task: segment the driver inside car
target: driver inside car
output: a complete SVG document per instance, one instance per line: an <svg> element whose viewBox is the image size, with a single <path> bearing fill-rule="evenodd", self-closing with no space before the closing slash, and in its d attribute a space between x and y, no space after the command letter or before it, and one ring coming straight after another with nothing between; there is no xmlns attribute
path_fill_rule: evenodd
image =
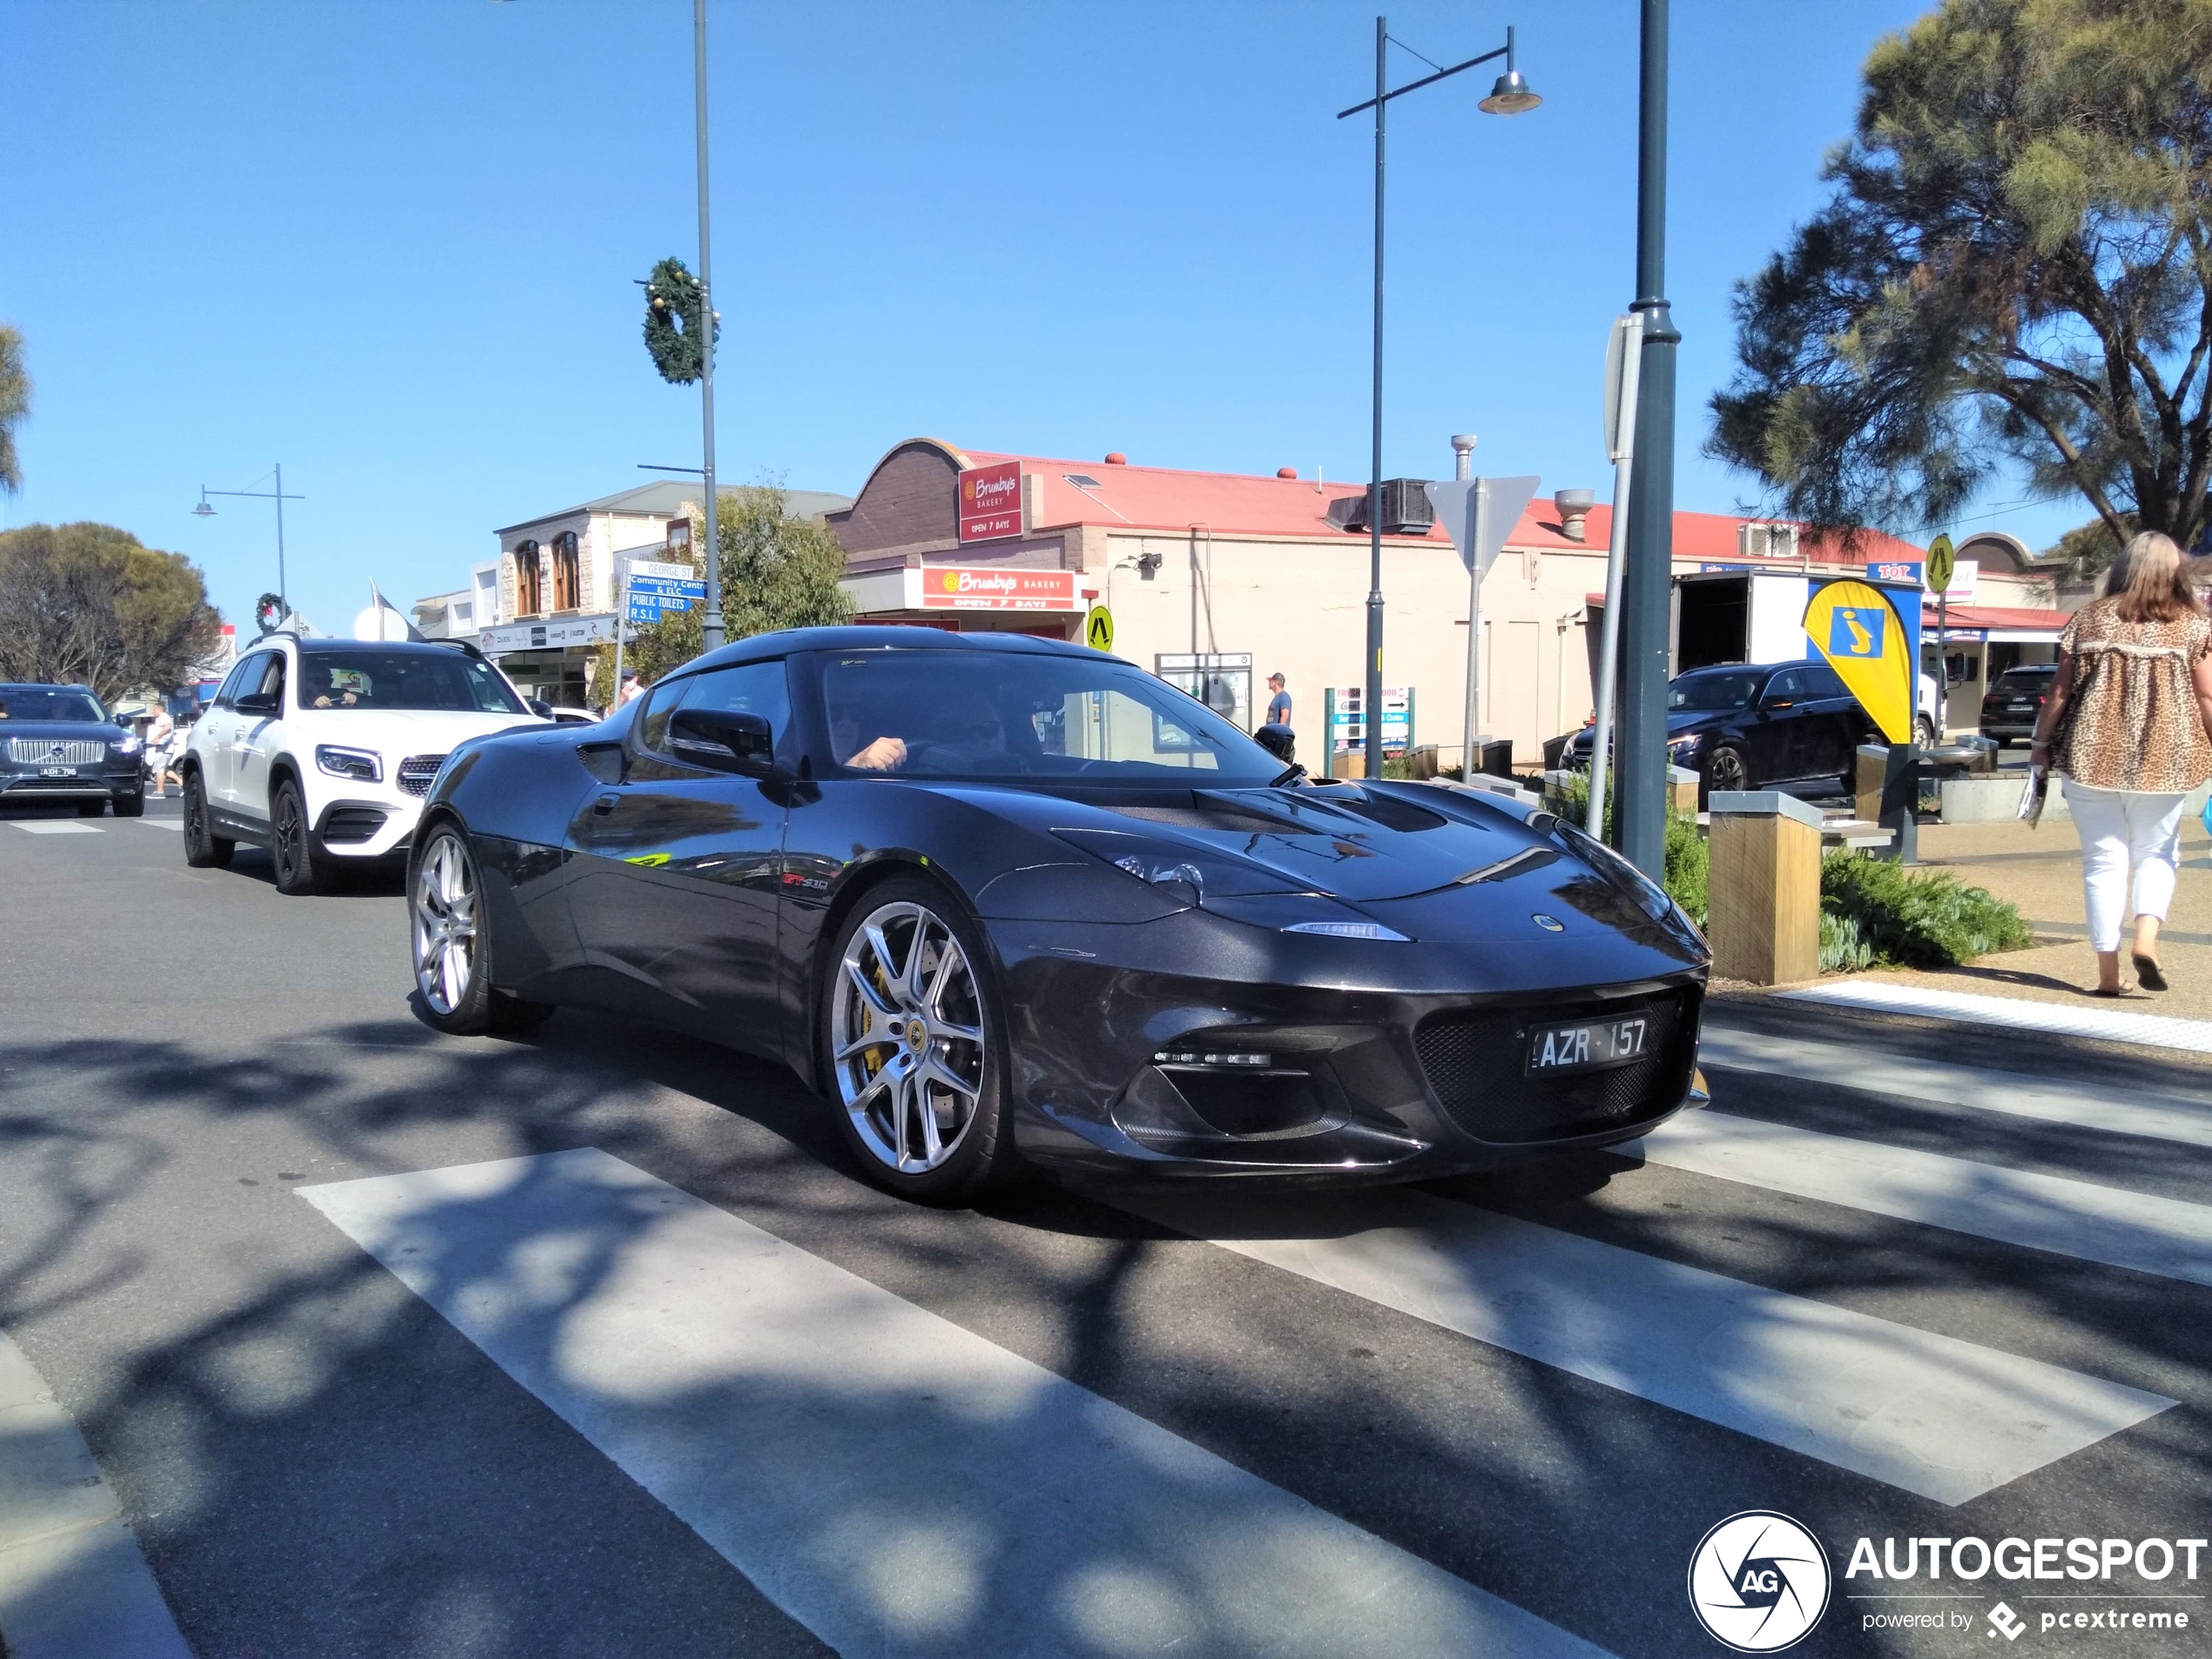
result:
<svg viewBox="0 0 2212 1659"><path fill-rule="evenodd" d="M969 692L954 698L945 715L934 723L932 736L910 742L896 735L881 734L851 752L844 764L855 770L885 772L902 770L915 747L948 752L961 759L984 761L1008 752L1003 718L981 692ZM860 729L848 719L838 721L833 737L839 750L851 749Z"/></svg>
<svg viewBox="0 0 2212 1659"><path fill-rule="evenodd" d="M358 692L352 688L341 689L336 684L332 669L327 664L311 664L309 667L311 696L308 700L310 706L320 709L355 706L361 702Z"/></svg>

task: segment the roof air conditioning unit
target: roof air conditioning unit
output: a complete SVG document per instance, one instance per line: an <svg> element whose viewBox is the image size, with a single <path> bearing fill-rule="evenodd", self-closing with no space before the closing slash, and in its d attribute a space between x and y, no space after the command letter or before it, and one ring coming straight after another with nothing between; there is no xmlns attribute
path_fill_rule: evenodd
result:
<svg viewBox="0 0 2212 1659"><path fill-rule="evenodd" d="M1795 558L1797 554L1798 526L1786 523L1746 522L1739 525L1739 550L1743 556L1756 558Z"/></svg>
<svg viewBox="0 0 2212 1659"><path fill-rule="evenodd" d="M1425 534L1433 525L1433 510L1426 495L1424 479L1398 478L1381 482L1382 529L1386 534ZM1357 496L1342 498L1330 504L1329 517L1348 531L1368 533L1369 494L1364 493Z"/></svg>

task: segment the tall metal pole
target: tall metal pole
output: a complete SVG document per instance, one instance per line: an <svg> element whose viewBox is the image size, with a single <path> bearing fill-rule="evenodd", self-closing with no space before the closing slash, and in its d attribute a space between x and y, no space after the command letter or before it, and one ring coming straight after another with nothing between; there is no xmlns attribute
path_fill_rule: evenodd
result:
<svg viewBox="0 0 2212 1659"><path fill-rule="evenodd" d="M1620 850L1654 880L1663 876L1667 794L1666 705L1669 654L1676 350L1680 339L1663 295L1666 201L1669 0L1642 0L1641 110L1636 310L1644 315L1635 443L1635 460L1623 599L1617 805Z"/></svg>
<svg viewBox="0 0 2212 1659"><path fill-rule="evenodd" d="M284 617L288 618L290 615L287 583L282 509L283 492L280 462L275 464L275 484L277 533L280 573L280 600Z"/></svg>
<svg viewBox="0 0 2212 1659"><path fill-rule="evenodd" d="M706 24L705 0L694 0L695 92L699 234L701 327L703 333L702 381L705 516L703 650L711 651L725 643L717 516L713 386L715 314L711 295L707 98Z"/></svg>
<svg viewBox="0 0 2212 1659"><path fill-rule="evenodd" d="M1372 779L1382 777L1383 751L1381 730L1383 624L1382 566L1382 475L1383 456L1385 120L1386 105L1386 20L1379 16L1376 24L1375 186L1371 484L1368 506L1371 544L1371 588L1366 602L1366 648L1363 718L1366 724L1366 776Z"/></svg>
<svg viewBox="0 0 2212 1659"><path fill-rule="evenodd" d="M1487 547L1489 519L1488 479L1476 480L1471 514L1469 613L1463 724L1463 782L1470 783L1481 766L1480 725L1482 618L1481 613L1482 550Z"/></svg>

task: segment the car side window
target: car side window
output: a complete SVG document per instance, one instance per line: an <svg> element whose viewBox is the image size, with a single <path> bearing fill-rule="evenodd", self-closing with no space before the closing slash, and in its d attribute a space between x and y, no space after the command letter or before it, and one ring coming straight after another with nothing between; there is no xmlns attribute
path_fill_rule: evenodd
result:
<svg viewBox="0 0 2212 1659"><path fill-rule="evenodd" d="M647 745L664 753L668 719L678 708L758 714L769 723L779 754L788 753L792 721L786 663L779 661L745 664L690 676L664 689L674 692L664 708L658 694L649 706L642 735Z"/></svg>
<svg viewBox="0 0 2212 1659"><path fill-rule="evenodd" d="M1804 700L1806 695L1803 674L1797 671L1786 671L1771 677L1762 700L1770 705L1781 701L1797 702Z"/></svg>
<svg viewBox="0 0 2212 1659"><path fill-rule="evenodd" d="M255 666L259 653L248 656L235 665L221 684L212 704L215 708L227 709L231 707L235 698L241 693L247 679L260 671Z"/></svg>
<svg viewBox="0 0 2212 1659"><path fill-rule="evenodd" d="M636 726L640 748L664 753L668 719L686 693L691 685L691 677L664 679L649 690L645 706L637 718Z"/></svg>
<svg viewBox="0 0 2212 1659"><path fill-rule="evenodd" d="M1837 698L1852 695L1832 666L1824 663L1814 664L1801 671L1807 689L1806 695L1816 699Z"/></svg>

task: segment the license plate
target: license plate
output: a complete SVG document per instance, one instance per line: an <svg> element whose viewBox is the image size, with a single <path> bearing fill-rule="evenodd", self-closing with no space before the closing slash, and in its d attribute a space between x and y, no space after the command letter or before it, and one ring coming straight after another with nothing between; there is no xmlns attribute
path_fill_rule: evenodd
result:
<svg viewBox="0 0 2212 1659"><path fill-rule="evenodd" d="M1581 1022L1541 1028L1531 1032L1525 1070L1529 1075L1592 1069L1626 1063L1644 1056L1648 1050L1649 1016L1637 1016L1620 1020Z"/></svg>
<svg viewBox="0 0 2212 1659"><path fill-rule="evenodd" d="M69 766L47 766L41 769L42 777L56 779L73 778L78 775L77 768Z"/></svg>

